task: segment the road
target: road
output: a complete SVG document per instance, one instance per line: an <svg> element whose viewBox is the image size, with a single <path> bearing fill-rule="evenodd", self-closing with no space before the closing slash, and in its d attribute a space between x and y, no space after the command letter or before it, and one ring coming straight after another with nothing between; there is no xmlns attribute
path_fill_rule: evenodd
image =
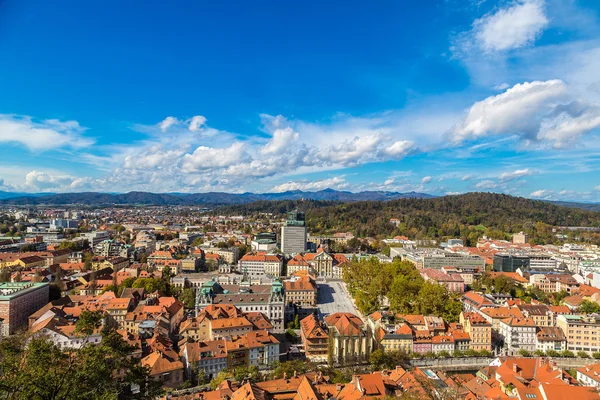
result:
<svg viewBox="0 0 600 400"><path fill-rule="evenodd" d="M354 306L354 305L349 294L345 289L341 281L332 281L328 280L326 283L321 281L318 282L319 292L318 299L319 317L323 317L338 312L346 312L360 315Z"/></svg>

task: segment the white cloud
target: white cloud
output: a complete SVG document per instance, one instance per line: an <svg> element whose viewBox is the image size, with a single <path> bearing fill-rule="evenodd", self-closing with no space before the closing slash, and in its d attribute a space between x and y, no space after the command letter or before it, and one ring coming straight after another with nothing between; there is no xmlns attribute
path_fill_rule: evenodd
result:
<svg viewBox="0 0 600 400"><path fill-rule="evenodd" d="M430 183L432 181L432 177L430 176L426 176L421 179L421 183L424 184Z"/></svg>
<svg viewBox="0 0 600 400"><path fill-rule="evenodd" d="M466 174L468 175L464 175L461 179L461 181L468 181L474 178L474 175L470 174Z"/></svg>
<svg viewBox="0 0 600 400"><path fill-rule="evenodd" d="M541 0L528 0L517 2L507 8L502 8L475 21L473 25L473 30L472 34L477 44L483 51L488 53L515 49L531 45L540 35L548 24L549 21L544 12L544 2Z"/></svg>
<svg viewBox="0 0 600 400"><path fill-rule="evenodd" d="M78 178L68 175L54 175L41 171L32 170L25 177L25 186L30 189L36 190L40 190L55 189L63 187L68 186Z"/></svg>
<svg viewBox="0 0 600 400"><path fill-rule="evenodd" d="M397 141L382 150L382 154L383 154L392 158L397 159L401 158L407 155L412 151L415 150L414 142L406 140L400 140L402 141Z"/></svg>
<svg viewBox="0 0 600 400"><path fill-rule="evenodd" d="M322 150L319 155L321 159L327 162L338 163L344 165L354 165L366 161L365 158L372 158L373 154L381 143L383 139L382 135L374 134L375 135L357 136L350 140L345 140Z"/></svg>
<svg viewBox="0 0 600 400"><path fill-rule="evenodd" d="M62 121L54 119L44 120L40 122L35 122L31 117L25 116L6 115L0 114L0 143L17 143L25 146L32 151L40 151L63 148L73 148L78 149L91 146L94 142L93 140L82 136L85 128L81 127L77 121Z"/></svg>
<svg viewBox="0 0 600 400"><path fill-rule="evenodd" d="M566 105L557 106L553 112L554 118L548 119L542 122L541 128L537 138L553 142L555 148L567 147L571 145L573 140L577 139L585 133L600 127L600 106L596 105L585 104L579 101L575 101Z"/></svg>
<svg viewBox="0 0 600 400"><path fill-rule="evenodd" d="M207 119L203 116L198 115L193 117L189 120L189 124L188 127L189 131L194 132L198 131L202 126L206 124Z"/></svg>
<svg viewBox="0 0 600 400"><path fill-rule="evenodd" d="M316 191L330 188L333 189L340 189L347 188L349 185L343 177L335 177L316 181L309 181L305 180L301 181L292 181L281 184L276 186L271 189L271 192L283 192L295 190L310 191Z"/></svg>
<svg viewBox="0 0 600 400"><path fill-rule="evenodd" d="M159 126L162 132L166 132L171 126L181 123L180 122L177 118L172 116L167 116L164 120L160 122Z"/></svg>
<svg viewBox="0 0 600 400"><path fill-rule="evenodd" d="M384 185L387 186L392 184L396 181L395 180L394 178L389 178L391 179L388 179L384 181ZM599 187L600 189L600 186Z"/></svg>
<svg viewBox="0 0 600 400"><path fill-rule="evenodd" d="M542 190L537 190L531 193L530 196L530 197L539 198L548 198L554 195L554 191L550 190L540 189Z"/></svg>
<svg viewBox="0 0 600 400"><path fill-rule="evenodd" d="M508 181L527 176L533 175L536 172L528 168L525 169L521 169L510 172L504 172L499 175L499 180L504 181Z"/></svg>
<svg viewBox="0 0 600 400"><path fill-rule="evenodd" d="M598 187L597 185L594 189L597 191L600 191L600 185Z"/></svg>
<svg viewBox="0 0 600 400"><path fill-rule="evenodd" d="M507 83L505 82L503 83L497 84L493 86L494 91L495 90L502 91L509 88L511 86Z"/></svg>
<svg viewBox="0 0 600 400"><path fill-rule="evenodd" d="M240 142L236 142L225 148L215 148L203 146L198 146L192 154L185 154L181 161L181 168L183 172L196 172L216 168L228 167L236 164L248 158L244 150L246 146Z"/></svg>
<svg viewBox="0 0 600 400"><path fill-rule="evenodd" d="M144 149L136 155L127 155L123 163L123 168L130 169L157 169L170 167L176 164L189 146L183 146L182 148L172 149L167 149L164 145L158 144Z"/></svg>
<svg viewBox="0 0 600 400"><path fill-rule="evenodd" d="M482 180L475 185L476 188L481 189L494 189L498 187L498 184L491 180Z"/></svg>
<svg viewBox="0 0 600 400"><path fill-rule="evenodd" d="M260 150L264 154L276 154L280 153L285 150L289 150L292 143L298 141L299 137L299 134L289 127L282 129L276 129L273 133L271 140Z"/></svg>
<svg viewBox="0 0 600 400"><path fill-rule="evenodd" d="M558 100L564 97L566 92L566 84L560 80L542 81L526 82L522 84L517 84L503 93L489 97L474 104L470 109L465 119L454 128L451 139L457 143L467 139L487 136L493 134L512 134L516 133L524 136L529 139L535 139L540 127L542 118L548 113Z"/></svg>

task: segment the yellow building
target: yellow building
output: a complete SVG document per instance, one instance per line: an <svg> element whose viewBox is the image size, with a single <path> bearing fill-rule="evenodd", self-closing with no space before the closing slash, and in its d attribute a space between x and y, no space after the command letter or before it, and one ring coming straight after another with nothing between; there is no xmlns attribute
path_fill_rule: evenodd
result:
<svg viewBox="0 0 600 400"><path fill-rule="evenodd" d="M600 351L600 317L596 316L576 315L559 315L556 322L558 327L562 329L566 337L568 350L575 351L597 352Z"/></svg>
<svg viewBox="0 0 600 400"><path fill-rule="evenodd" d="M492 324L490 323L479 314L472 312L461 312L460 317L460 323L463 327L464 332L468 333L471 339L470 345L470 349L478 351L483 350L491 351L492 347Z"/></svg>

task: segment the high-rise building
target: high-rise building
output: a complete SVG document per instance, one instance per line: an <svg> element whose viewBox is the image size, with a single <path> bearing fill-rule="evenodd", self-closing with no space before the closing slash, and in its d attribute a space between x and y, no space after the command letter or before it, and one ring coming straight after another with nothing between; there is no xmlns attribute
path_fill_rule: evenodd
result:
<svg viewBox="0 0 600 400"><path fill-rule="evenodd" d="M296 211L288 213L287 221L281 230L281 249L284 254L288 254L301 253L306 251L307 239L307 230L305 224L305 218L304 213Z"/></svg>

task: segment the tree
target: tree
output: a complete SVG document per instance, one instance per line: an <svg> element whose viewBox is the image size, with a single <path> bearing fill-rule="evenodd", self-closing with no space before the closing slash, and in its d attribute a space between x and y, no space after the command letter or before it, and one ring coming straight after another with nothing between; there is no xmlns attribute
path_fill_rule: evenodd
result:
<svg viewBox="0 0 600 400"><path fill-rule="evenodd" d="M217 376L213 378L210 382L210 384L211 390L215 390L224 380L233 378L233 375L228 369L221 371L217 374Z"/></svg>
<svg viewBox="0 0 600 400"><path fill-rule="evenodd" d="M554 350L550 350L552 349L546 351L546 356L551 357L559 357L560 355L560 353Z"/></svg>
<svg viewBox="0 0 600 400"><path fill-rule="evenodd" d="M84 264L83 269L84 271L88 271L92 270L93 267L92 263L91 258L87 258L84 260Z"/></svg>
<svg viewBox="0 0 600 400"><path fill-rule="evenodd" d="M538 357L542 357L546 355L544 351L540 350L535 350L534 353L534 355Z"/></svg>
<svg viewBox="0 0 600 400"><path fill-rule="evenodd" d="M2 268L0 271L0 282L10 282L11 277L11 273L9 268Z"/></svg>
<svg viewBox="0 0 600 400"><path fill-rule="evenodd" d="M190 309L194 307L195 305L195 297L194 290L191 288L184 288L182 291L180 297L179 295L179 300L183 302L186 308Z"/></svg>
<svg viewBox="0 0 600 400"><path fill-rule="evenodd" d="M129 356L133 350L117 332L111 330L104 333L100 344L88 344L79 349L64 352L44 336L35 336L28 338L24 336L13 335L0 342L0 385L2 398L18 400L43 399L52 400L115 399L119 396L131 399L154 399L161 393L160 384L149 377L147 368L140 366L139 361ZM138 385L141 391L136 394L130 391L131 385Z"/></svg>
<svg viewBox="0 0 600 400"><path fill-rule="evenodd" d="M197 377L197 384L199 385L203 385L207 383L207 378L206 373L204 368L198 368Z"/></svg>
<svg viewBox="0 0 600 400"><path fill-rule="evenodd" d="M599 313L600 311L600 306L598 303L591 301L587 300L583 300L580 304L578 308L579 312L584 314Z"/></svg>
<svg viewBox="0 0 600 400"><path fill-rule="evenodd" d="M600 352L594 352L593 354L592 352L592 357L595 359L600 359Z"/></svg>
<svg viewBox="0 0 600 400"><path fill-rule="evenodd" d="M531 355L532 354L528 351L524 349L520 349L519 352L520 355L524 357L530 357Z"/></svg>
<svg viewBox="0 0 600 400"><path fill-rule="evenodd" d="M560 354L562 357L571 358L575 357L575 355L572 351L568 350L563 350Z"/></svg>
<svg viewBox="0 0 600 400"><path fill-rule="evenodd" d="M465 356L464 355L464 354L460 349L459 351L458 349L453 351L453 357L457 358Z"/></svg>
<svg viewBox="0 0 600 400"><path fill-rule="evenodd" d="M449 358L453 356L448 352L449 351L444 350L438 353L438 357L443 358Z"/></svg>
<svg viewBox="0 0 600 400"><path fill-rule="evenodd" d="M577 357L582 358L588 358L590 357L588 353L584 351L578 351L577 353Z"/></svg>
<svg viewBox="0 0 600 400"><path fill-rule="evenodd" d="M298 374L303 374L309 371L315 370L316 368L312 363L299 360L289 361L281 362L277 361L272 365L271 370L270 377L274 379L277 378L282 378L284 374L288 377L292 377L295 371Z"/></svg>
<svg viewBox="0 0 600 400"><path fill-rule="evenodd" d="M489 357L491 356L491 352L485 349L483 349L479 351L479 356L484 357Z"/></svg>
<svg viewBox="0 0 600 400"><path fill-rule="evenodd" d="M257 366L252 366L250 367L239 367L235 369L233 374L234 378L237 382L241 382L247 380L253 383L260 381L263 378Z"/></svg>

